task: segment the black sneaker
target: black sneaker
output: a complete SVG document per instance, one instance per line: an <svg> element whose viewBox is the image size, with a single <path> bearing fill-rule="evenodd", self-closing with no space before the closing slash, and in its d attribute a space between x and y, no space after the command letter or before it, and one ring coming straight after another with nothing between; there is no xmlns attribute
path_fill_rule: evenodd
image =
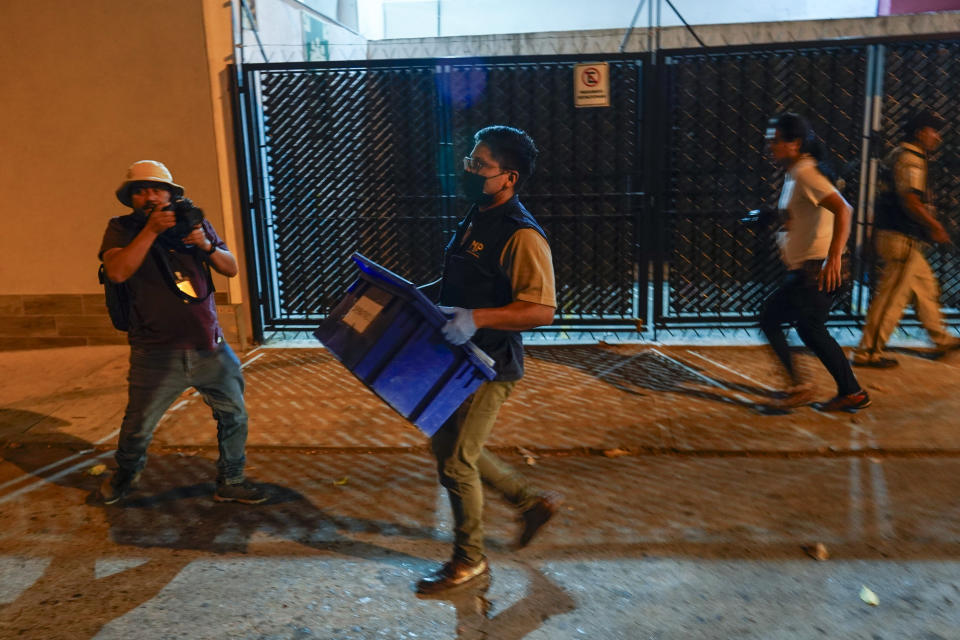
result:
<svg viewBox="0 0 960 640"><path fill-rule="evenodd" d="M131 472L123 469L119 469L111 475L105 478L101 484L100 489L100 494L104 504L114 504L138 488L141 472Z"/></svg>
<svg viewBox="0 0 960 640"><path fill-rule="evenodd" d="M238 502L244 504L259 504L265 502L268 498L265 492L259 487L247 479L237 483L229 483L218 481L214 497L215 502Z"/></svg>
<svg viewBox="0 0 960 640"><path fill-rule="evenodd" d="M855 393L841 396L839 395L825 403L813 403L813 408L819 411L826 412L835 412L844 411L850 413L854 413L860 409L870 406L871 400L865 389Z"/></svg>
<svg viewBox="0 0 960 640"><path fill-rule="evenodd" d="M900 363L895 359L890 357L880 356L872 358L859 360L854 357L851 361L851 365L855 367L865 367L883 369L897 367Z"/></svg>

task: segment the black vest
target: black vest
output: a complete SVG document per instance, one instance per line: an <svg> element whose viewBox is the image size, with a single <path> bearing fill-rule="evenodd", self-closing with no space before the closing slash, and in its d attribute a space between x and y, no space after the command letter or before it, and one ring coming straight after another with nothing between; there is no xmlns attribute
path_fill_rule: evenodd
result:
<svg viewBox="0 0 960 640"><path fill-rule="evenodd" d="M515 196L503 205L481 212L474 205L460 224L452 240L445 249L443 274L440 297L441 305L472 309L502 307L514 301L510 276L501 269L500 257L506 244L516 231L526 228L534 229L546 239L546 234ZM518 381L524 374L522 337L520 332L489 329L479 329L471 340L495 360L496 381ZM469 235L464 243L468 228Z"/></svg>
<svg viewBox="0 0 960 640"><path fill-rule="evenodd" d="M922 240L929 240L928 230L905 208L897 191L894 175L894 170L899 156L889 158L887 162L882 163L878 175L878 189L875 207L875 228L894 231ZM908 148L898 147L898 154L907 153L926 159L924 155ZM924 192L921 196L922 201L927 204L926 184Z"/></svg>

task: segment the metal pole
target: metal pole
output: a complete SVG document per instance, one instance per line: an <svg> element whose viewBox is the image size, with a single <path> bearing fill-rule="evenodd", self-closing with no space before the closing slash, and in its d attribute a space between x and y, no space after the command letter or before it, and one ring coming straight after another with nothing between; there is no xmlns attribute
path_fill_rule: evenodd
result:
<svg viewBox="0 0 960 640"><path fill-rule="evenodd" d="M251 29L253 32L262 56L265 63L269 61L263 45L260 39L259 33L255 23L253 15L246 0L241 0L243 10L245 11L247 18L251 25Z"/></svg>
<svg viewBox="0 0 960 640"><path fill-rule="evenodd" d="M242 67L244 61L243 52L243 35L242 22L240 16L240 10L237 6L237 0L231 0L231 11L234 51L235 49L234 59L237 70L237 78L241 77Z"/></svg>
<svg viewBox="0 0 960 640"><path fill-rule="evenodd" d="M686 21L670 0L666 0L667 3L684 25L686 28L701 46L706 48L707 46L699 37L692 28Z"/></svg>
<svg viewBox="0 0 960 640"><path fill-rule="evenodd" d="M651 1L648 5L647 37L647 50L652 53L654 52L653 30L654 18L654 11L653 2ZM655 57L654 55L651 59L653 61Z"/></svg>
<svg viewBox="0 0 960 640"><path fill-rule="evenodd" d="M630 24L624 36L619 48L619 53L623 53L626 45L642 9L643 5L646 0L639 0L639 1Z"/></svg>
<svg viewBox="0 0 960 640"><path fill-rule="evenodd" d="M656 51L658 52L661 47L662 15L662 0L658 0L657 3L656 28L655 32L656 36Z"/></svg>

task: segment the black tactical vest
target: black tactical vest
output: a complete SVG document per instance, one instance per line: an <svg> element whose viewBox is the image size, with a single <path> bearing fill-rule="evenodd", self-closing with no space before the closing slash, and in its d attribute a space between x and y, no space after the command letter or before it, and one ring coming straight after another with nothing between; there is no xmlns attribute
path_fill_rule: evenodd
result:
<svg viewBox="0 0 960 640"><path fill-rule="evenodd" d="M881 164L878 174L878 185L877 198L875 206L875 228L898 232L922 240L928 240L928 230L905 208L897 191L894 176L894 169L899 155L889 157L886 162ZM904 147L898 147L897 154L908 153L925 159L925 155ZM921 200L926 204L928 199L925 187Z"/></svg>
<svg viewBox="0 0 960 640"><path fill-rule="evenodd" d="M509 274L502 272L500 257L506 244L516 231L525 228L532 228L546 239L546 234L515 196L501 206L481 212L474 206L459 225L453 238L445 249L444 268L439 304L471 309L502 307L514 301ZM518 381L524 373L522 338L520 332L481 328L471 340L495 360L496 381Z"/></svg>

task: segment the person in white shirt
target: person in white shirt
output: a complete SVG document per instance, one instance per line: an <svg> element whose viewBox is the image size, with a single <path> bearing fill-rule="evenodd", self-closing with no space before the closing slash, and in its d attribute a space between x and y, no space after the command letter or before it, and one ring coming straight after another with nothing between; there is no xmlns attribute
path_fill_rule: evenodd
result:
<svg viewBox="0 0 960 640"><path fill-rule="evenodd" d="M785 324L794 325L801 340L820 360L837 383L837 395L826 403L812 403L817 410L854 412L870 405L869 395L860 386L842 349L825 328L829 312L844 281L843 255L850 232L852 208L817 166L822 150L807 122L797 114L787 113L770 120L766 137L772 160L786 171L778 207L786 220L780 239L781 256L788 270L784 282L765 302L760 315L760 327L790 379L790 386L782 407L787 408L810 404L815 392L813 386L802 378L794 363L783 328Z"/></svg>

